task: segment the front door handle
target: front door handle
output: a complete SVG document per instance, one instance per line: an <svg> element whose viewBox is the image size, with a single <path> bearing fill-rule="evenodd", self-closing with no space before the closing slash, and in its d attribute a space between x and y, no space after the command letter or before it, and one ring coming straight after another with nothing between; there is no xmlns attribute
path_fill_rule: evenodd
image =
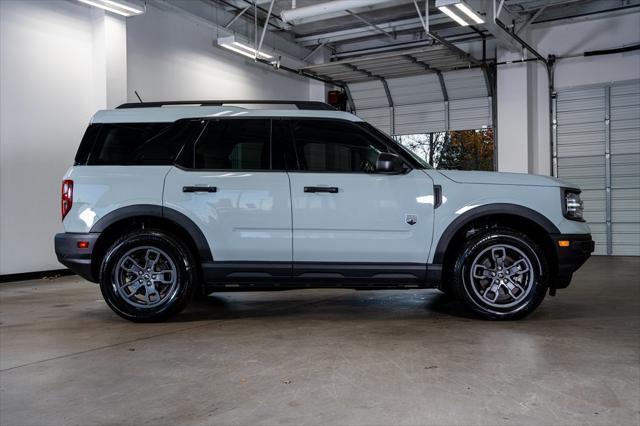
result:
<svg viewBox="0 0 640 426"><path fill-rule="evenodd" d="M307 193L338 193L340 188L336 187L313 186L312 186L310 187L304 187L304 192Z"/></svg>
<svg viewBox="0 0 640 426"><path fill-rule="evenodd" d="M201 192L205 192L212 193L217 192L217 187L211 186L184 186L182 189L183 192L188 193Z"/></svg>

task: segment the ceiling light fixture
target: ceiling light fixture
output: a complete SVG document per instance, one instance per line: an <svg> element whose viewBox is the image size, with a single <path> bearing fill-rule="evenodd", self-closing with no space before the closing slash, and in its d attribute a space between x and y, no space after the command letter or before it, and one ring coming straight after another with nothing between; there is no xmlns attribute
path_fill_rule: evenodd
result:
<svg viewBox="0 0 640 426"><path fill-rule="evenodd" d="M443 7L439 7L439 10L444 13L459 24L459 25L463 26L467 26L470 24L453 12L452 10L445 6L441 6Z"/></svg>
<svg viewBox="0 0 640 426"><path fill-rule="evenodd" d="M122 0L114 1L116 0L78 0L79 2L102 9L122 16L128 17L141 14L145 12L144 8L141 8L136 5L126 2Z"/></svg>
<svg viewBox="0 0 640 426"><path fill-rule="evenodd" d="M240 42L236 41L234 36L228 36L226 37L222 37L217 39L217 43L219 46L255 60L256 54L256 50L253 48ZM261 52L257 53L258 58L265 59L272 59L274 56Z"/></svg>
<svg viewBox="0 0 640 426"><path fill-rule="evenodd" d="M482 24L485 22L483 18L468 6L464 3L456 3L455 6L470 18L478 24Z"/></svg>
<svg viewBox="0 0 640 426"><path fill-rule="evenodd" d="M463 0L436 0L436 7L443 13L462 26L467 26L471 23L482 24L485 22L484 18L472 8ZM463 15L459 16L460 11Z"/></svg>

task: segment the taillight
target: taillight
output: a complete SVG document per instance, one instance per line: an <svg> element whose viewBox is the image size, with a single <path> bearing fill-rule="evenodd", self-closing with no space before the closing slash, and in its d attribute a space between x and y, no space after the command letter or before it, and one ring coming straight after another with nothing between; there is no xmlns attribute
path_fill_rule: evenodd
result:
<svg viewBox="0 0 640 426"><path fill-rule="evenodd" d="M65 217L72 208L73 200L73 180L63 180L62 184L61 195L61 209L62 221Z"/></svg>

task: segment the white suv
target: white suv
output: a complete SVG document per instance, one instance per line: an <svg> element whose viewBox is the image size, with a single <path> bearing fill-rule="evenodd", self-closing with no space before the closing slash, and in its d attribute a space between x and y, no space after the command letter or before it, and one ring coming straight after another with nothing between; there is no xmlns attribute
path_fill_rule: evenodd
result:
<svg viewBox="0 0 640 426"><path fill-rule="evenodd" d="M341 287L359 289L437 288L457 298L482 318L517 319L535 310L547 293L568 286L573 272L587 260L594 247L589 228L583 220L579 190L557 179L536 175L434 170L382 132L353 115L335 110L323 103L272 101L261 102L270 109L245 108L247 101L134 103L95 113L62 185L62 215L65 232L55 236L55 248L59 261L90 281L98 282L106 302L119 315L134 322L163 320L183 309L192 296L232 290L267 290L318 287Z"/></svg>

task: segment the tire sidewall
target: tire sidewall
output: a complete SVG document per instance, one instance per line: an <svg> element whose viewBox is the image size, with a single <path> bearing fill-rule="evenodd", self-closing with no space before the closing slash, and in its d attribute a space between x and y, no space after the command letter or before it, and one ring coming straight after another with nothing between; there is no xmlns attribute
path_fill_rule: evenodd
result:
<svg viewBox="0 0 640 426"><path fill-rule="evenodd" d="M489 319L518 319L527 315L537 308L546 295L548 287L548 269L545 257L536 243L525 235L509 230L497 229L484 231L464 244L454 267L454 285L458 298L464 302L466 306L481 317ZM498 308L485 304L475 293L471 288L469 272L474 260L481 251L496 244L512 245L522 251L529 259L533 268L533 287L527 296L520 303L508 308Z"/></svg>
<svg viewBox="0 0 640 426"><path fill-rule="evenodd" d="M164 320L176 314L184 308L191 297L196 282L195 277L192 257L188 249L175 238L164 232L152 230L139 230L129 234L116 241L109 249L102 263L100 274L100 288L105 301L113 311L125 319L136 322L152 322ZM113 280L114 269L123 255L132 249L143 246L151 246L163 250L175 264L177 272L177 288L173 297L164 303L156 307L144 309L133 306L125 301L118 291Z"/></svg>

